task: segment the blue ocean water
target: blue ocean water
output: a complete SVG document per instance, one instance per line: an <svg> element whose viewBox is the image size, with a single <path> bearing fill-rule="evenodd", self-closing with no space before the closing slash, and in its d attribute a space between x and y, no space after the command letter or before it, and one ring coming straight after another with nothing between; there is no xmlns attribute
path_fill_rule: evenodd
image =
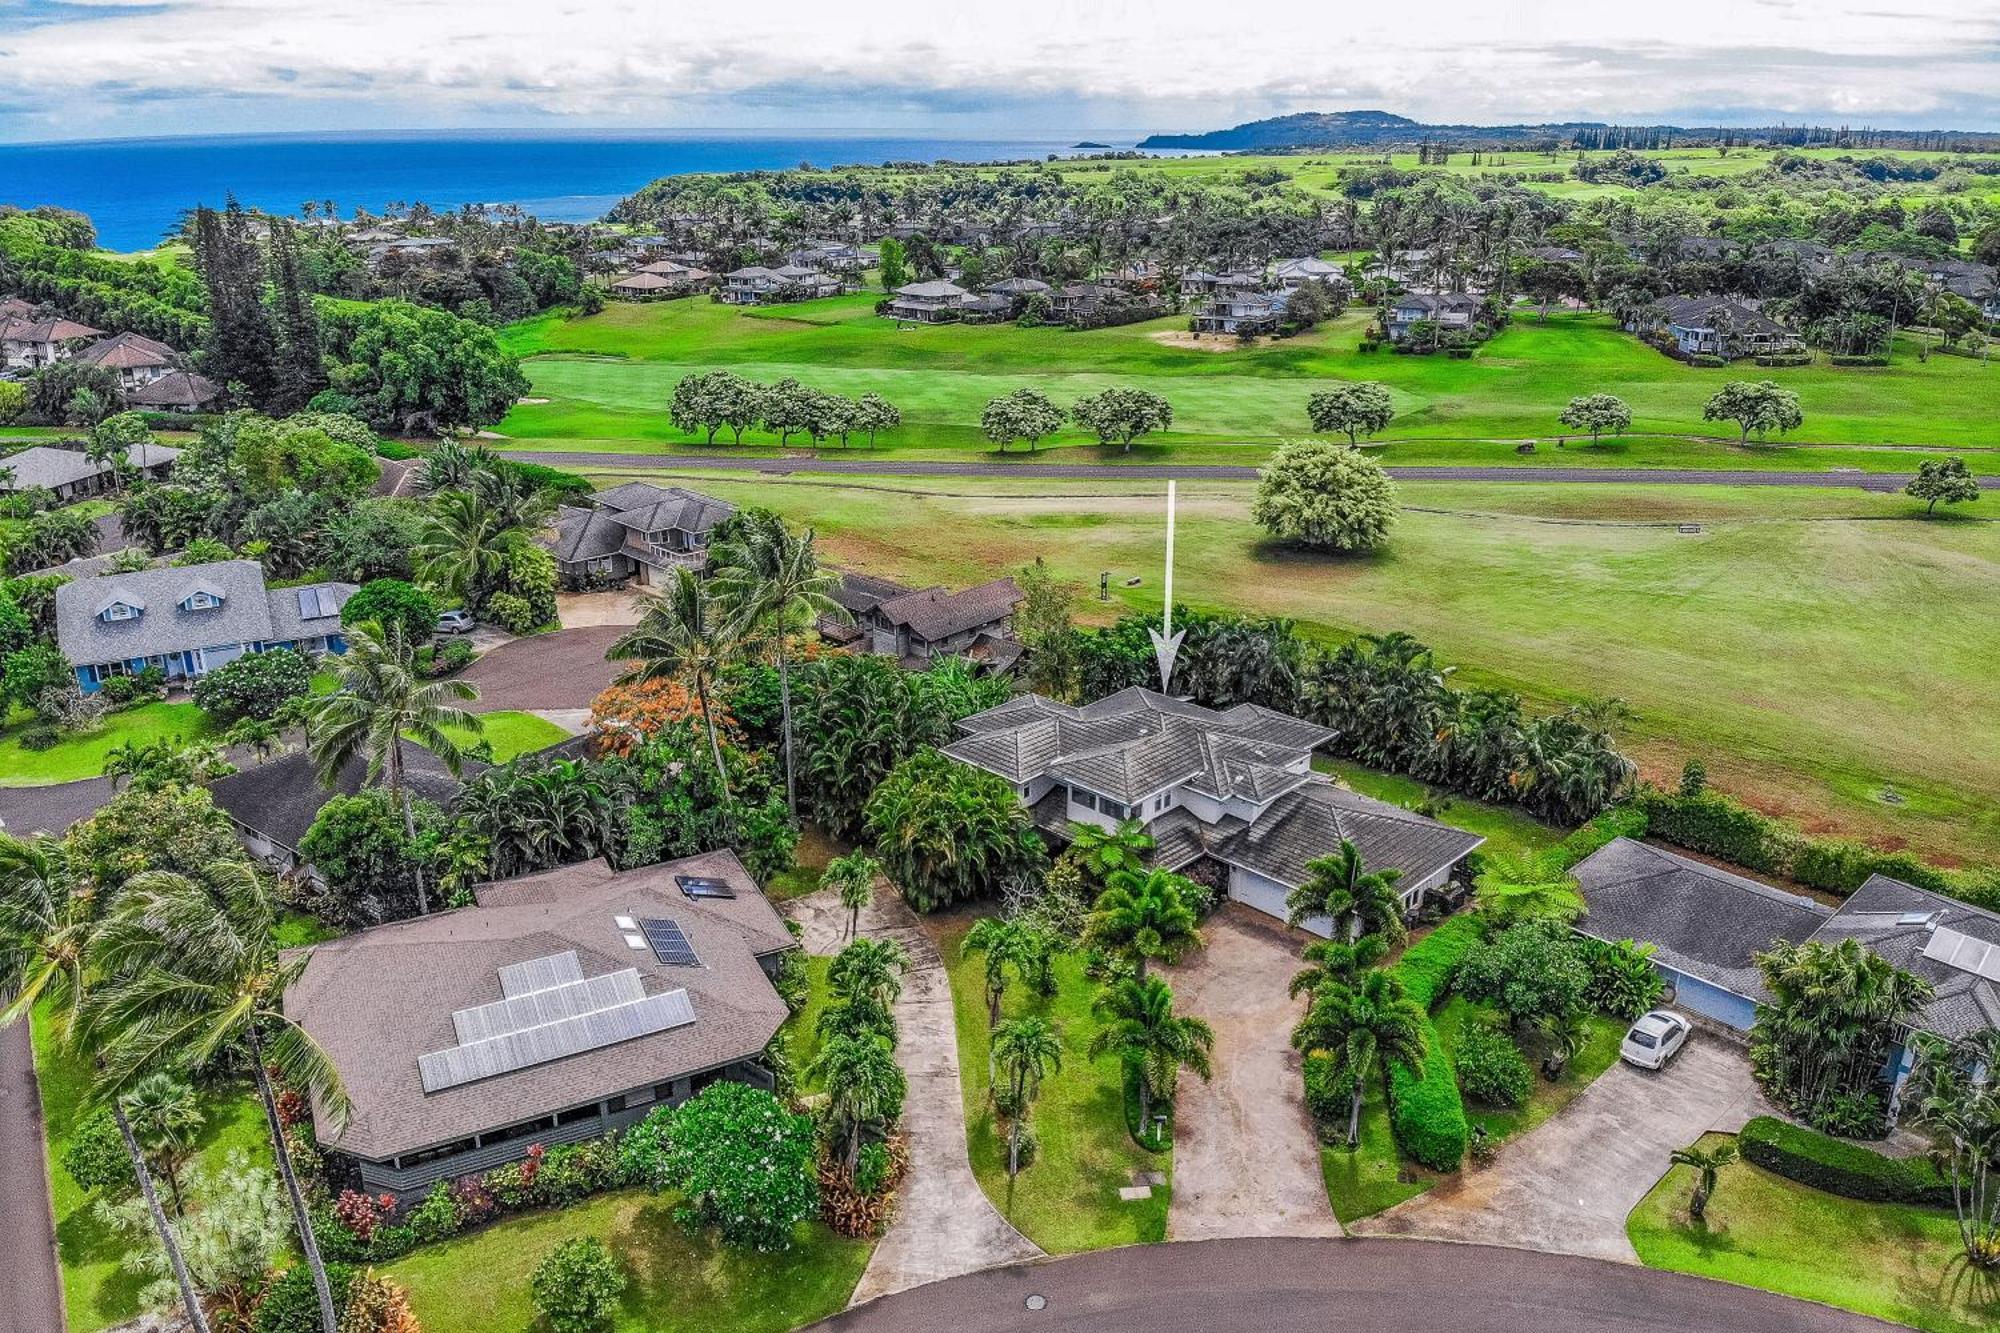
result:
<svg viewBox="0 0 2000 1333"><path fill-rule="evenodd" d="M645 132L471 133L457 134L266 135L113 140L52 144L0 145L0 204L55 204L90 214L107 249L148 248L177 225L182 212L200 204L221 205L230 191L246 206L294 214L305 200L334 200L344 218L358 205L376 213L389 203L422 201L439 210L468 203L515 203L545 220L580 221L598 217L617 200L656 178L670 174L919 160L996 161L1066 153L1069 143L843 135L786 136Z"/></svg>

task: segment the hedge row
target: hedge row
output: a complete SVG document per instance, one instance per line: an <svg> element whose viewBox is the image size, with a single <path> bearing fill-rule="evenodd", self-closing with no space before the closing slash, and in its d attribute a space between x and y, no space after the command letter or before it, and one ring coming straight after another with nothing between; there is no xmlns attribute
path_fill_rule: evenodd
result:
<svg viewBox="0 0 2000 1333"><path fill-rule="evenodd" d="M1867 1201L1952 1207L1951 1183L1927 1160L1894 1158L1769 1116L1750 1119L1738 1136L1739 1151L1745 1160L1797 1182L1841 1196Z"/></svg>
<svg viewBox="0 0 2000 1333"><path fill-rule="evenodd" d="M1401 1063L1390 1070L1391 1129L1400 1148L1411 1158L1438 1171L1456 1170L1468 1147L1470 1133L1454 1067L1434 1026L1426 1019L1423 1032L1428 1053L1419 1076ZM1483 927L1476 917L1458 916L1444 922L1402 956L1395 969L1409 997L1427 1010L1444 994L1454 971L1483 935Z"/></svg>

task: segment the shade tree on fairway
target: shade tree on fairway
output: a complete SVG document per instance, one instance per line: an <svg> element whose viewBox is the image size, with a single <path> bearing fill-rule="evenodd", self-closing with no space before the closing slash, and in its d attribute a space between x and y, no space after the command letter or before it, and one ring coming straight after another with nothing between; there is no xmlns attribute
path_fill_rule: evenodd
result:
<svg viewBox="0 0 2000 1333"><path fill-rule="evenodd" d="M1135 439L1151 432L1169 429L1173 419L1172 407L1162 396L1143 390L1113 387L1079 400L1071 409L1072 420L1095 433L1102 446L1119 445L1128 453Z"/></svg>
<svg viewBox="0 0 2000 1333"><path fill-rule="evenodd" d="M1926 502L1926 517L1934 515L1939 502L1948 505L1973 501L1979 497L1980 487L1961 457L1953 457L1942 460L1925 460L1920 463L1918 473L1905 487L1905 494Z"/></svg>
<svg viewBox="0 0 2000 1333"><path fill-rule="evenodd" d="M985 437L1003 451L1016 440L1026 441L1032 454L1040 441L1060 429L1065 419L1062 410L1045 394L1033 388L1023 388L990 400L982 411L980 425Z"/></svg>
<svg viewBox="0 0 2000 1333"><path fill-rule="evenodd" d="M1739 442L1746 443L1753 432L1763 441L1771 431L1783 433L1801 426L1803 418L1798 395L1770 380L1758 381L1731 381L1708 400L1703 410L1703 420L1732 422L1740 426Z"/></svg>
<svg viewBox="0 0 2000 1333"><path fill-rule="evenodd" d="M1632 412L1623 399L1611 393L1593 393L1572 398L1559 417L1561 424L1571 429L1589 433L1593 445L1598 444L1604 433L1619 435L1631 426Z"/></svg>
<svg viewBox="0 0 2000 1333"><path fill-rule="evenodd" d="M808 386L789 376L767 386L725 369L688 374L676 381L668 405L669 420L675 429L713 444L719 431L728 430L734 443L741 445L745 431L761 426L787 444L793 435L804 432L817 444L832 436L845 445L853 433L865 433L871 447L879 434L901 425L901 411L877 393L869 392L853 398Z"/></svg>
<svg viewBox="0 0 2000 1333"><path fill-rule="evenodd" d="M1280 447L1260 474L1251 517L1276 537L1317 550L1355 552L1371 549L1385 540L1396 519L1396 486L1380 464L1354 447L1307 439Z"/></svg>
<svg viewBox="0 0 2000 1333"><path fill-rule="evenodd" d="M1358 444L1360 437L1374 435L1387 428L1395 414L1391 394L1385 385L1373 382L1351 382L1339 384L1311 395L1308 401L1308 416L1312 430L1319 432L1339 432L1345 434L1351 444Z"/></svg>

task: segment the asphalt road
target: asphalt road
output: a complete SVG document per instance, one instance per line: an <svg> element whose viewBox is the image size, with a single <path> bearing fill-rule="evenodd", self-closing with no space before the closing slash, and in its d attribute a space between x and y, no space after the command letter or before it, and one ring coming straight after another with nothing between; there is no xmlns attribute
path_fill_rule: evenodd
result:
<svg viewBox="0 0 2000 1333"><path fill-rule="evenodd" d="M1255 480L1258 469L1247 465L1147 463L1129 465L1017 462L993 458L963 461L900 460L884 456L831 458L822 456L734 457L689 454L591 453L549 451L508 451L509 458L575 470L620 467L748 471L772 475L827 474L1001 478L1044 480L1138 480L1183 479ZM1710 486L1830 487L1888 493L1901 490L1913 474L1817 471L1527 466L1389 466L1386 471L1400 480L1462 482L1693 485ZM2000 487L2000 477L1979 476L1982 488Z"/></svg>
<svg viewBox="0 0 2000 1333"><path fill-rule="evenodd" d="M41 1109L34 1072L31 1037L24 1021L0 1030L0 1333L48 1333L65 1327L44 1154Z"/></svg>
<svg viewBox="0 0 2000 1333"><path fill-rule="evenodd" d="M1851 1333L1897 1326L1780 1296L1631 1265L1484 1246L1397 1240L1236 1239L1133 1247L996 1270L921 1287L863 1305L813 1327L831 1333L996 1333L1000 1330L1072 1330L1093 1333L1204 1333L1223 1329L1276 1333L1323 1333L1333 1327L1380 1333L1520 1333L1524 1330L1606 1333L1670 1330L1675 1333Z"/></svg>

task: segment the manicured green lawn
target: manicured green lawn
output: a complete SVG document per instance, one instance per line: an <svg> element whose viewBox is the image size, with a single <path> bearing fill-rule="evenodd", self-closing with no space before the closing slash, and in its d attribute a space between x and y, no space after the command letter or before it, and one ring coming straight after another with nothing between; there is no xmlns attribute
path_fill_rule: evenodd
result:
<svg viewBox="0 0 2000 1333"><path fill-rule="evenodd" d="M1352 1151L1343 1144L1320 1149L1322 1171L1333 1212L1343 1224L1355 1222L1429 1190L1437 1179L1433 1172L1402 1162L1390 1126L1387 1102L1377 1080L1364 1100L1358 1144Z"/></svg>
<svg viewBox="0 0 2000 1333"><path fill-rule="evenodd" d="M554 723L530 713L515 711L499 711L480 715L484 727L478 732L456 731L452 733L461 745L468 746L483 741L490 745L495 763L504 763L519 755L535 751L568 739L570 733Z"/></svg>
<svg viewBox="0 0 2000 1333"><path fill-rule="evenodd" d="M1441 795L1443 804L1427 813L1446 824L1487 838L1481 850L1490 854L1517 855L1541 851L1560 842L1565 832L1516 807L1496 805L1445 793ZM1320 757L1315 759L1314 767L1335 776L1354 791L1416 811L1432 799L1432 791L1416 779L1375 770L1351 760Z"/></svg>
<svg viewBox="0 0 2000 1333"><path fill-rule="evenodd" d="M1008 1016L1039 1014L1060 1030L1064 1048L1063 1068L1046 1081L1031 1120L1040 1145L1037 1161L1010 1181L1006 1173L1006 1145L989 1100L988 1037L982 958L960 956L960 943L971 922L962 920L945 927L938 939L952 982L970 1156L974 1172L988 1197L1026 1236L1052 1255L1164 1239L1170 1189L1157 1186L1148 1200L1120 1201L1116 1190L1133 1183L1133 1172L1155 1170L1171 1174L1171 1153L1151 1154L1137 1146L1126 1131L1119 1070L1110 1058L1092 1063L1085 1052L1099 1025L1089 1011L1098 987L1084 976L1082 960L1072 955L1057 960L1058 995L1046 999L1011 989L1005 1004Z"/></svg>
<svg viewBox="0 0 2000 1333"><path fill-rule="evenodd" d="M1540 708L1598 695L1623 697L1638 716L1620 735L1649 778L1672 782L1687 757L1702 756L1716 785L1815 829L1976 860L2000 858L2000 674L2000 524L1967 517L1924 522L1909 498L1817 489L1404 484L1405 512L1385 550L1358 560L1309 556L1267 542L1248 518L1248 484L1188 480L1180 488L1177 596L1199 607L1287 616L1323 637L1404 629L1433 646L1461 684L1515 688ZM1044 558L1057 573L1095 591L1100 571L1111 571L1111 603L1088 596L1079 610L1092 617L1158 612L1163 513L1159 482L1066 483L876 478L739 480L703 472L691 483L729 500L770 506L817 530L830 559L892 578L962 587Z"/></svg>
<svg viewBox="0 0 2000 1333"><path fill-rule="evenodd" d="M816 1222L799 1226L791 1249L769 1254L723 1247L710 1231L690 1232L674 1220L675 1199L629 1190L592 1198L567 1209L517 1216L475 1233L425 1247L383 1269L384 1276L404 1286L426 1333L529 1333L540 1328L528 1283L534 1269L561 1241L592 1235L610 1247L629 1280L611 1326L615 1333L779 1333L827 1317L845 1307L872 1251L872 1242L841 1239Z"/></svg>
<svg viewBox="0 0 2000 1333"><path fill-rule="evenodd" d="M1724 1169L1704 1223L1689 1222L1686 1207L1691 1185L1689 1168L1674 1166L1627 1218L1626 1231L1642 1261L1652 1267L1690 1273L1814 1300L1939 1333L1968 1333L2000 1327L2000 1295L1990 1283L1981 1289L1966 1269L1954 1219L1948 1211L1856 1201L1821 1192L1741 1162ZM1728 1135L1707 1135L1705 1146L1727 1141Z"/></svg>
<svg viewBox="0 0 2000 1333"><path fill-rule="evenodd" d="M1589 1038L1583 1050L1569 1062L1560 1078L1552 1082L1541 1076L1541 1062L1548 1048L1538 1032L1515 1034L1533 1073L1529 1097L1522 1105L1510 1108L1486 1106L1466 1099L1468 1121L1484 1126L1495 1145L1531 1130L1555 1114L1615 1062L1626 1022L1600 1014L1586 1016ZM1433 1013L1434 1026L1447 1050L1455 1053L1458 1036L1467 1023L1477 1020L1492 1022L1495 1016L1488 1005L1476 1004L1462 996L1453 996Z"/></svg>
<svg viewBox="0 0 2000 1333"><path fill-rule="evenodd" d="M106 715L101 725L90 732L66 736L54 747L37 753L19 745L21 734L31 725L25 713L17 713L15 723L0 733L0 786L40 786L100 776L106 754L128 740L144 744L176 735L188 740L207 737L209 718L192 702L161 702L142 705Z"/></svg>
<svg viewBox="0 0 2000 1333"><path fill-rule="evenodd" d="M94 1196L78 1186L63 1168L60 1161L84 1115L83 1106L91 1076L88 1063L57 1049L43 1015L37 1014L33 1032L36 1061L49 1153L49 1174L69 1326L72 1333L90 1333L130 1319L139 1314L138 1295L146 1282L125 1272L120 1264L128 1242L97 1217ZM244 1150L255 1164L270 1166L272 1156L265 1118L247 1084L224 1084L205 1091L203 1101L207 1116L198 1159L187 1172L220 1169L232 1149ZM8 1169L34 1169L27 1163L11 1163Z"/></svg>

